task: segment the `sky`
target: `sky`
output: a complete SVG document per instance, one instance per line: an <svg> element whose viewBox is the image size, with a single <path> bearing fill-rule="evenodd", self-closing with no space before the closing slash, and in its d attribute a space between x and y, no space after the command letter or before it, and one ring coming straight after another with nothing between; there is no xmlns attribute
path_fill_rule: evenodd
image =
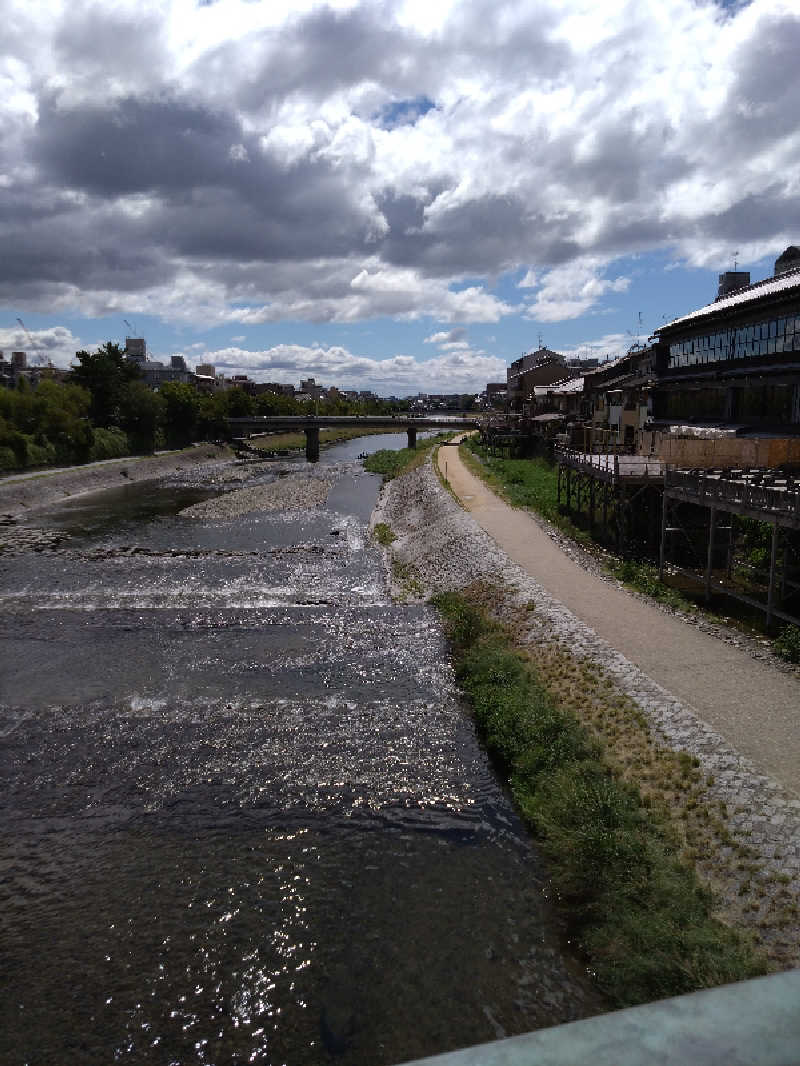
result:
<svg viewBox="0 0 800 1066"><path fill-rule="evenodd" d="M298 384L300 379L386 394L480 391L488 381L503 381L508 363L541 344L570 356L613 358L666 322L714 299L718 273L736 266L760 281L787 244L800 243L800 10L795 0L754 0L750 3L677 0L302 0L134 1L0 0L0 349L67 367L78 349L144 335L150 358L214 364L219 372Z"/></svg>

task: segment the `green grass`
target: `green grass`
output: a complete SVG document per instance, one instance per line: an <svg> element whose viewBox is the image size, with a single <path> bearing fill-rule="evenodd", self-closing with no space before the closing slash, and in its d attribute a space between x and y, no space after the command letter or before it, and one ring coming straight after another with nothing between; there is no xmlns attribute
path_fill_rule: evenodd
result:
<svg viewBox="0 0 800 1066"><path fill-rule="evenodd" d="M389 525L383 522L378 522L375 526L373 530L374 535L379 544L383 546L388 546L396 540L396 536Z"/></svg>
<svg viewBox="0 0 800 1066"><path fill-rule="evenodd" d="M370 472L381 474L384 481L388 481L406 472L415 468L425 462L431 451L445 440L449 439L452 434L440 434L434 437L419 442L416 449L381 449L368 456L363 462L364 469Z"/></svg>
<svg viewBox="0 0 800 1066"><path fill-rule="evenodd" d="M305 433L301 430L278 433L272 433L265 435L251 438L246 443L255 449L267 451L305 449L306 441ZM320 430L320 445L325 446L369 435L398 432L393 428L371 427L367 428L351 427L341 427Z"/></svg>
<svg viewBox="0 0 800 1066"><path fill-rule="evenodd" d="M796 625L790 624L783 628L774 642L774 650L778 656L788 662L796 664L800 664L800 627Z"/></svg>
<svg viewBox="0 0 800 1066"><path fill-rule="evenodd" d="M570 926L610 1002L621 1007L752 977L765 971L765 964L743 935L712 917L712 901L691 867L679 859L680 845L668 823L607 760L600 742L578 719L555 700L530 661L517 651L509 632L458 593L446 593L433 599L443 617L453 653L458 681L472 707L475 720L488 748L508 780L514 799L547 859L551 879Z"/></svg>
<svg viewBox="0 0 800 1066"><path fill-rule="evenodd" d="M624 584L676 610L689 611L696 611L697 607L677 590L660 581L658 574L658 568L653 565L628 559L621 561L611 568L611 573Z"/></svg>

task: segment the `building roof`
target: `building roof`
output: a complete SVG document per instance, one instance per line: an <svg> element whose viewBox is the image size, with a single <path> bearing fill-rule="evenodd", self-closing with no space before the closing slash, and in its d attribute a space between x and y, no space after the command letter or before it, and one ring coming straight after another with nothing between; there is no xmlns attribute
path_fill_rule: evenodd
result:
<svg viewBox="0 0 800 1066"><path fill-rule="evenodd" d="M684 323L689 323L699 318L758 300L766 296L773 295L795 288L800 288L800 270L795 270L778 276L766 279L736 291L730 295L715 301L697 310L678 318L655 330L656 334Z"/></svg>
<svg viewBox="0 0 800 1066"><path fill-rule="evenodd" d="M549 385L539 386L535 386L533 391L535 396L544 396L551 393L566 394L579 392L583 391L584 378L582 376L575 378L562 380Z"/></svg>

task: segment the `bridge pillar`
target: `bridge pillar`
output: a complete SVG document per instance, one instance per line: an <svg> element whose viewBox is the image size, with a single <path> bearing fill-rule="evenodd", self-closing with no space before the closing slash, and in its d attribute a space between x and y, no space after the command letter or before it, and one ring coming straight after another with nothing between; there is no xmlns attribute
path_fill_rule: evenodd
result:
<svg viewBox="0 0 800 1066"><path fill-rule="evenodd" d="M410 426L407 429L408 444L408 448L414 450L416 449L417 428Z"/></svg>
<svg viewBox="0 0 800 1066"><path fill-rule="evenodd" d="M306 461L314 463L319 461L320 447L320 430L318 425L304 427L306 439Z"/></svg>

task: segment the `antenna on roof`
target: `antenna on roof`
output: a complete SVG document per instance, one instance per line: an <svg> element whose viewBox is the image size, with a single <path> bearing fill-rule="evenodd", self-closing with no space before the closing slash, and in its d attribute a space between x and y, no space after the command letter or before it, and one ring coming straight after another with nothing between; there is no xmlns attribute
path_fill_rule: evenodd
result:
<svg viewBox="0 0 800 1066"><path fill-rule="evenodd" d="M735 273L737 271L738 261L738 255L740 254L739 250L735 250L733 254L734 256L733 269Z"/></svg>

